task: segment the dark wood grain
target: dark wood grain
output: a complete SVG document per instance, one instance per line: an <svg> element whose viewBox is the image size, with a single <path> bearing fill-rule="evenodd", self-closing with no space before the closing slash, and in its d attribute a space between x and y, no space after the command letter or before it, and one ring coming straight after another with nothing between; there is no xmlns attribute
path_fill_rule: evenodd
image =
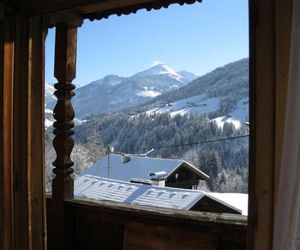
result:
<svg viewBox="0 0 300 250"><path fill-rule="evenodd" d="M45 249L45 215L44 182L44 158L43 153L44 129L44 122L43 71L43 59L44 39L42 18L31 19L27 16L24 16L19 13L16 18L16 28L14 62L14 89L13 93L14 97L13 127L14 131L14 192L13 196L14 202L14 249Z"/></svg>
<svg viewBox="0 0 300 250"><path fill-rule="evenodd" d="M250 68L250 143L249 194L249 242L254 243L248 249L272 249L273 225L274 202L275 150L276 124L275 117L275 95L276 74L275 69L276 62L275 41L276 34L275 17L276 1L270 0L263 1L257 0L251 1L250 37L251 39Z"/></svg>
<svg viewBox="0 0 300 250"><path fill-rule="evenodd" d="M2 78L0 82L1 86L1 99L0 97L1 105L1 128L2 132L1 141L0 186L1 211L0 224L1 241L0 243L1 249L5 249L10 250L14 248L14 241L13 196L13 77L14 55L14 26L15 22L14 17L14 13L4 10L4 20L1 24L2 47L1 50L2 59L0 61L2 73Z"/></svg>
<svg viewBox="0 0 300 250"><path fill-rule="evenodd" d="M162 226L158 226L154 227L150 225L148 225L137 223L130 223L125 227L124 244L123 250L137 250L141 249L146 250L155 250L159 249L164 250L183 250L181 249L190 250L200 249L207 250L217 250L217 240L216 235L210 233L198 232L190 232L186 230Z"/></svg>
<svg viewBox="0 0 300 250"><path fill-rule="evenodd" d="M0 155L0 170L1 168L0 175L0 201L4 200L4 186L3 188L4 181L3 174L4 164L4 160L3 149L4 145L3 136L3 132L1 132L0 135L0 149L2 149ZM0 59L0 108L0 117L1 121L3 121L3 92L4 88L3 81L3 76L4 56L1 56ZM4 205L1 201L0 206L0 249L3 249L4 235L4 225L3 221L4 215ZM0 17L0 55L4 55L4 18L4 14L1 19ZM3 123L4 122L0 122L0 131L4 131L3 130ZM4 11L2 6L0 4L0 12Z"/></svg>
<svg viewBox="0 0 300 250"><path fill-rule="evenodd" d="M45 148L44 143L44 109L45 97L44 93L45 83L45 43L46 33L42 17L37 17L30 19L30 27L29 34L30 38L29 49L29 55L31 55L29 59L29 88L31 99L30 97L29 110L29 132L31 136L30 151L31 149L30 160L29 171L31 178L29 185L30 201L30 207L31 245L32 249L46 249L46 222L45 177L44 171L45 167L45 163L44 150L39 150ZM36 119L43 122L35 123Z"/></svg>

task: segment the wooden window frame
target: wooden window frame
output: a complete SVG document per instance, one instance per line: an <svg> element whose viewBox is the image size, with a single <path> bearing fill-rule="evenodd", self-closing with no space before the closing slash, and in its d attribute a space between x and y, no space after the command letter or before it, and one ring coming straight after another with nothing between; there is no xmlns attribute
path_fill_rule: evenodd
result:
<svg viewBox="0 0 300 250"><path fill-rule="evenodd" d="M44 111L43 97L44 71L44 62L45 22L52 23L63 16L73 20L79 18L101 19L115 13L119 15L134 13L140 8L159 9L175 2L182 4L196 2L191 0L182 1L132 0L117 1L79 0L54 2L41 0L23 4L20 12L12 10L6 19L4 13L4 25L8 25L6 35L11 36L14 43L14 55L5 52L3 56L11 56L13 60L0 61L1 70L4 69L4 81L0 81L1 89L0 94L1 100L7 101L0 113L2 117L8 116L2 125L1 150L0 162L7 174L0 173L0 198L1 206L0 221L7 220L9 213L16 219L20 218L22 222L19 226L12 221L8 221L9 226L4 231L4 224L0 222L1 243L4 249L22 249L21 244L25 244L29 250L35 245L39 249L45 249L44 235L45 231L45 199L43 174L44 156L42 151L44 135L43 125ZM273 217L275 208L280 165L280 158L283 136L285 97L287 82L290 26L291 18L292 0L249 0L250 50L250 158L249 183L248 249L272 249ZM26 127L20 127L20 122L26 120ZM4 187L12 187L6 194ZM15 145L26 145L25 149ZM20 176L27 177L21 181ZM35 219L32 214L38 215ZM20 208L15 207L20 203ZM77 15L82 12L82 16ZM16 242L14 247L12 242Z"/></svg>

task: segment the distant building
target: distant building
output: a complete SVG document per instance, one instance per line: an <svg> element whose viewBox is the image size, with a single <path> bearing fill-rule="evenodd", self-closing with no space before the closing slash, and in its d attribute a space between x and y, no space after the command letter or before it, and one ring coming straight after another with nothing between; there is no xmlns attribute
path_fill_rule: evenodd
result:
<svg viewBox="0 0 300 250"><path fill-rule="evenodd" d="M223 213L227 213L242 214L241 210L205 192L197 190L191 190L174 188L139 184L104 178L90 175L84 175L77 178L74 185L74 195L80 197L101 200L120 202L130 204L150 206L165 208L210 212Z"/></svg>
<svg viewBox="0 0 300 250"><path fill-rule="evenodd" d="M191 189L199 184L199 180L206 180L210 177L191 164L183 160L175 159L165 159L122 155L112 154L99 161L89 168L83 171L80 175L90 175L130 182L171 187Z"/></svg>

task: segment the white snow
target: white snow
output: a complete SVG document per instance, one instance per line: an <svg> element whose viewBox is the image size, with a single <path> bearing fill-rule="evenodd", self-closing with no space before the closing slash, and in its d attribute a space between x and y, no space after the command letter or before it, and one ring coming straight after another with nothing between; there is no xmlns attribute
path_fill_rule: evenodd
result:
<svg viewBox="0 0 300 250"><path fill-rule="evenodd" d="M220 97L206 98L205 95L199 95L183 99L182 99L172 103L156 103L155 107L145 112L146 114L150 116L155 114L170 113L171 117L178 115L192 114L195 115L202 115L217 111L220 105ZM219 128L223 128L225 123L232 123L236 129L240 128L242 124L248 122L249 112L249 98L245 97L238 102L234 111L225 116L217 117L210 121L215 121ZM134 117L139 115L135 115Z"/></svg>
<svg viewBox="0 0 300 250"><path fill-rule="evenodd" d="M162 94L158 91L152 90L143 90L145 91L141 91L137 93L137 96L146 97L155 97L159 95L160 95Z"/></svg>
<svg viewBox="0 0 300 250"><path fill-rule="evenodd" d="M90 120L82 120L75 118L74 117L74 121L75 125L80 125Z"/></svg>
<svg viewBox="0 0 300 250"><path fill-rule="evenodd" d="M212 119L213 122L214 120L217 124L219 128L223 128L224 124L227 123L232 123L235 127L237 129L241 127L241 121L239 120L234 119L234 118L230 116L232 115L228 116L223 116Z"/></svg>
<svg viewBox="0 0 300 250"><path fill-rule="evenodd" d="M249 99L250 98L246 97L237 102L236 109L228 115L219 117L212 119L212 121L215 121L220 128L223 128L224 124L227 123L231 123L236 127L234 128L238 128L240 127L242 123L244 123L248 121L249 113Z"/></svg>
<svg viewBox="0 0 300 250"><path fill-rule="evenodd" d="M48 114L53 114L53 111L49 109L45 109L45 113Z"/></svg>
<svg viewBox="0 0 300 250"><path fill-rule="evenodd" d="M45 109L45 114L49 114L48 115L45 119L45 129L46 129L52 126L54 122L54 119L52 115L53 115L53 111L49 109ZM80 125L88 121L89 120L82 120L75 118L74 117L74 121L75 125Z"/></svg>
<svg viewBox="0 0 300 250"><path fill-rule="evenodd" d="M171 117L173 117L177 115L192 114L197 114L201 115L210 113L211 112L217 111L219 107L220 98L210 98L206 99L205 96L201 95L196 95L198 96L195 96L180 100L172 103L162 104L157 104L158 107L156 107L150 110L146 111L146 114L151 115L153 114L170 113Z"/></svg>
<svg viewBox="0 0 300 250"><path fill-rule="evenodd" d="M134 75L134 76L139 77L149 76L158 75L167 75L179 81L183 80L183 77L180 75L173 69L167 65L163 62L159 61L155 61L151 66L151 67L141 72Z"/></svg>
<svg viewBox="0 0 300 250"><path fill-rule="evenodd" d="M54 86L53 86L49 84L45 83L45 95L46 99L52 100L56 100L56 97L54 95L55 90Z"/></svg>
<svg viewBox="0 0 300 250"><path fill-rule="evenodd" d="M167 173L166 178L171 174L179 167L183 164L190 169L200 177L205 179L209 177L204 173L195 167L191 164L179 159L170 159L156 158L144 157L130 156L130 161L123 163L123 155L114 154L110 154L109 160L106 155L102 160L97 161L94 165L89 168L82 171L81 175L91 175L108 178L111 178L124 181L129 181L133 178L136 178L150 180L152 177L148 174L155 172L159 172L164 171ZM110 167L108 168L108 163Z"/></svg>
<svg viewBox="0 0 300 250"><path fill-rule="evenodd" d="M247 216L248 214L248 194L240 193L209 193L208 191L207 195L210 196L211 196L225 202L232 206L233 206L241 210L243 215Z"/></svg>
<svg viewBox="0 0 300 250"><path fill-rule="evenodd" d="M45 121L45 128L51 127L53 125L53 121L50 120L46 118Z"/></svg>
<svg viewBox="0 0 300 250"><path fill-rule="evenodd" d="M202 191L196 190L175 188L136 184L118 180L90 175L84 175L75 179L74 188L74 195L78 197L85 197L94 199L121 202L131 204L153 206L167 208L190 210L196 203L206 196L228 207L230 207L236 211L240 211L224 201L214 197Z"/></svg>

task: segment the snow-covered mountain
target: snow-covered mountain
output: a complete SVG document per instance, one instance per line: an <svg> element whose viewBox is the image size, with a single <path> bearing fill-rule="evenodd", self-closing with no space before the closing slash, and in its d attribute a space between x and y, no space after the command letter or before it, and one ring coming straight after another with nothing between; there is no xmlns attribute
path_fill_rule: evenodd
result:
<svg viewBox="0 0 300 250"><path fill-rule="evenodd" d="M54 95L55 88L51 85L46 83L45 86L45 104L47 109L49 104L51 107L53 102L53 105L56 101L56 97Z"/></svg>
<svg viewBox="0 0 300 250"><path fill-rule="evenodd" d="M225 123L231 123L237 128L249 121L249 96L248 59L243 59L219 68L207 74L196 79L183 87L165 93L138 107L136 107L129 112L136 114L145 113L149 115L165 113L170 113L171 116L188 114L199 115L207 114L219 127L223 127Z"/></svg>
<svg viewBox="0 0 300 250"><path fill-rule="evenodd" d="M249 120L248 74L248 59L243 59L219 68L205 75L198 78L192 73L184 71L176 71L164 63L158 62L153 65L149 68L137 73L130 77L120 77L116 75L110 75L77 89L76 94L72 101L76 112L76 117L81 118L92 114L96 115L100 113L109 113L125 109L128 112L134 115L138 115L141 113L152 114L169 113L173 116L177 115L192 114L207 115L221 128L226 122L231 123L237 128ZM54 88L50 85L46 87L46 99L51 103L46 105L48 109L53 107L55 97L50 95L47 91L51 92Z"/></svg>
<svg viewBox="0 0 300 250"><path fill-rule="evenodd" d="M167 76L181 82L186 83L186 79L184 79L184 77L176 72L176 71L164 63L162 62L155 62L151 67L143 71L138 73L133 76L134 78L143 77L147 77L157 75L163 76L161 75Z"/></svg>
<svg viewBox="0 0 300 250"><path fill-rule="evenodd" d="M182 75L164 63L159 62L144 70L135 74L130 77L121 77L114 75L110 75L86 85L76 90L76 95L72 100L74 108L76 111L76 116L80 118L90 115L96 115L100 113L109 113L133 106L141 104L153 98L170 91L182 87L191 81L191 79L197 77L191 73L185 73Z"/></svg>

